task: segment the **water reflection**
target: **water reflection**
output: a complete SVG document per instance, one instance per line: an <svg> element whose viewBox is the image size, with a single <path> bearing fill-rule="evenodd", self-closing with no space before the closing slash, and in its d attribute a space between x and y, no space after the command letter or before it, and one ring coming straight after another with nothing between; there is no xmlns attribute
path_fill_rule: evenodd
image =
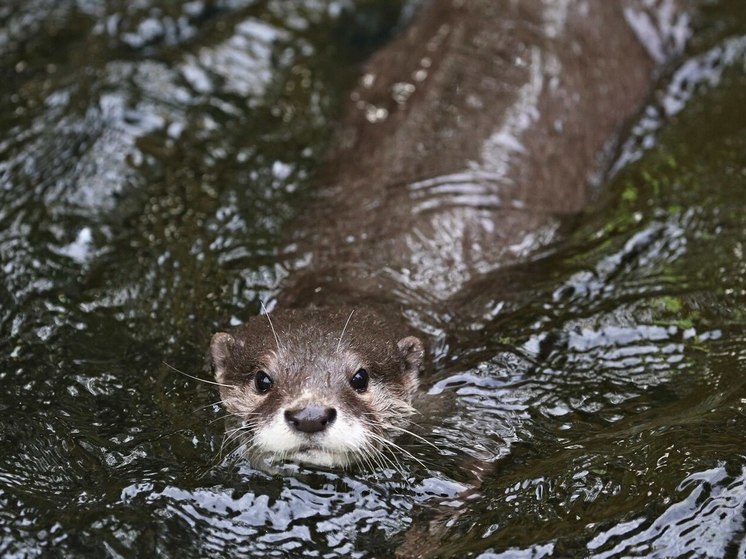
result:
<svg viewBox="0 0 746 559"><path fill-rule="evenodd" d="M471 306L481 305L481 321L465 320L455 307L415 422L435 448L412 437L401 441L417 460L401 458L403 471L302 472L270 477L221 452L224 414L211 387L176 374L162 362L198 375L207 333L216 325L254 313L256 294L271 294L282 272L276 265L276 237L308 184L327 121L341 92L339 22L348 3L191 2L164 4L14 2L0 8L0 56L7 80L0 94L0 267L0 383L0 556L246 555L384 556L413 547L426 555L487 557L743 555L746 408L744 197L743 28L693 48L631 131L601 201L584 216L576 233L520 270L491 271L468 293ZM493 204L466 174L411 185L433 204L458 196L476 206Z"/></svg>
<svg viewBox="0 0 746 559"><path fill-rule="evenodd" d="M687 106L695 95L718 85L723 78L723 73L746 55L746 37L734 37L728 39L699 55L686 60L677 70L670 79L664 90L660 92L657 102L648 106L642 118L636 123L629 138L624 144L621 155L615 164L614 169L618 170L642 157L643 153L656 145L657 133L664 124L668 122Z"/></svg>
<svg viewBox="0 0 746 559"><path fill-rule="evenodd" d="M684 497L670 506L659 516L651 521L643 517L630 520L596 536L589 541L588 548L592 557L605 558L617 556L661 557L694 555L723 557L733 553L741 557L746 550L745 541L735 542L732 535L742 532L746 507L746 469L735 475L729 473L723 465L709 470L694 473L686 477L675 490ZM718 518L715 523L710 518Z"/></svg>
<svg viewBox="0 0 746 559"><path fill-rule="evenodd" d="M392 537L408 524L412 503L408 494L414 493L416 502L423 504L433 499L455 498L463 491L464 486L438 478L426 478L416 485L410 480L379 482L378 475L341 476L331 472L312 472L297 468L293 475L281 480L242 467L240 474L244 479L232 487L216 487L192 489L168 486L159 489L150 483L139 483L123 488L119 504L123 506L145 506L158 516L165 515L181 526L179 530L199 535L194 547L202 553L254 554L296 550L313 544L323 546L331 556L344 556L355 551L353 541ZM263 490L260 494L254 489L259 484Z"/></svg>

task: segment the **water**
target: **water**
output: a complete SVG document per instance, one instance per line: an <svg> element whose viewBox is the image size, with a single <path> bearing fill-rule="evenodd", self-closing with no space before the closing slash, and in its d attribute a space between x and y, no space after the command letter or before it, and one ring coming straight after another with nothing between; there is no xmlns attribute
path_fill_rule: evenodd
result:
<svg viewBox="0 0 746 559"><path fill-rule="evenodd" d="M256 472L222 448L224 425L215 388L175 373L168 365L209 378L204 356L210 333L258 311L259 297L271 297L284 274L275 253L279 236L305 199L340 101L355 75L355 64L385 38L401 7L396 3L305 2L50 2L7 2L0 10L0 252L3 279L0 296L0 556L67 556L338 556L385 557L406 549L432 556L534 557L713 557L746 555L746 259L746 115L742 108L746 79L746 13L733 2L711 3L685 55L663 74L657 92L618 152L616 168L571 235L521 267L487 276L471 299L484 309L482 321L454 322L438 351L437 369L426 379L419 428L437 448L412 438L400 441L414 456L384 471L339 473L305 470L283 477Z"/></svg>

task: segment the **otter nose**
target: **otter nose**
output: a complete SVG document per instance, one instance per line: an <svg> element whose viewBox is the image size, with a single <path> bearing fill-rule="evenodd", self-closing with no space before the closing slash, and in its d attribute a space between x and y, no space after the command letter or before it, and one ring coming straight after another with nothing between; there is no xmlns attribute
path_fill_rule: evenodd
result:
<svg viewBox="0 0 746 559"><path fill-rule="evenodd" d="M323 431L327 426L333 422L336 417L336 410L333 408L329 408L317 405L311 405L298 409L286 410L284 415L287 422L294 428L299 431L307 433L313 433Z"/></svg>

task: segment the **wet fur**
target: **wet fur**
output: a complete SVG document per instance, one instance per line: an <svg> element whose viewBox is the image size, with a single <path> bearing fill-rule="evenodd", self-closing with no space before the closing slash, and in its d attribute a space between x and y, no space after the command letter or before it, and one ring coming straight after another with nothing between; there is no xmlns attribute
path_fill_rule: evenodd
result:
<svg viewBox="0 0 746 559"><path fill-rule="evenodd" d="M424 350L420 341L413 337L397 339L392 335L399 328L372 310L351 311L347 309L317 310L291 310L255 317L229 333L218 333L213 338L211 352L223 403L227 410L243 420L247 454L255 460L274 462L293 458L328 466L344 466L377 452L406 425L408 417L414 412L411 401L418 388L418 376L423 366ZM284 410L299 408L310 404L327 406L336 410L337 417L323 433L311 435L294 432L284 419ZM360 369L366 369L370 379L367 390L358 393L350 384L351 377ZM258 393L254 380L259 371L265 371L275 382L266 394ZM322 453L310 456L302 450L306 445Z"/></svg>
<svg viewBox="0 0 746 559"><path fill-rule="evenodd" d="M334 439L350 453L338 466L354 459L382 464L380 448L398 449L389 441L406 423L424 356L423 344L396 321L405 307L423 322L440 317L448 324L428 323L431 332L453 327L455 320L468 324L490 313L500 284L492 276L553 238L562 219L582 210L589 197L590 176L602 169L599 158L626 120L635 114L649 93L656 64L628 22L631 13L644 12L651 3L634 0L613 2L569 0L435 0L424 3L409 28L372 57L345 110L330 159L321 172L316 200L302 213L283 252L289 272L278 295L279 312L250 319L243 327L213 337L212 355L225 407L243 420L249 453L276 461L300 456L295 448L274 449L267 431L279 437L287 435L280 413L284 407L327 399L342 411L351 437ZM262 397L251 388L257 370L268 370L281 384ZM369 393L357 395L348 383L357 366L371 369ZM391 94L402 85L411 87L404 101ZM677 18L676 0L661 0ZM371 120L372 108L388 116ZM357 437L361 425L368 438Z"/></svg>

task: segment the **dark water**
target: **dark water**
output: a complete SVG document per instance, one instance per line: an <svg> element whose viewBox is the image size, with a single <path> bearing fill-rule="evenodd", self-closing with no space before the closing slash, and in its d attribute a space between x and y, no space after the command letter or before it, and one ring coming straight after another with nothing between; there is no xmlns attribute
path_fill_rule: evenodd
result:
<svg viewBox="0 0 746 559"><path fill-rule="evenodd" d="M685 56L664 72L657 92L620 149L614 171L572 235L517 271L515 288L490 291L490 277L480 287L484 321L454 325L439 353L438 370L425 382L430 395L418 423L436 449L412 439L400 441L422 464L409 458L387 471L338 473L306 471L285 477L257 473L222 449L224 427L216 389L178 374L163 363L209 378L204 358L210 332L258 312L259 298L271 298L284 272L275 253L279 235L303 202L341 99L355 75L355 64L386 37L402 6L394 2L268 1L116 2L12 0L0 6L0 360L0 557L73 556L167 556L388 557L401 548L435 556L525 557L745 557L746 551L746 15L740 2L710 3Z"/></svg>

